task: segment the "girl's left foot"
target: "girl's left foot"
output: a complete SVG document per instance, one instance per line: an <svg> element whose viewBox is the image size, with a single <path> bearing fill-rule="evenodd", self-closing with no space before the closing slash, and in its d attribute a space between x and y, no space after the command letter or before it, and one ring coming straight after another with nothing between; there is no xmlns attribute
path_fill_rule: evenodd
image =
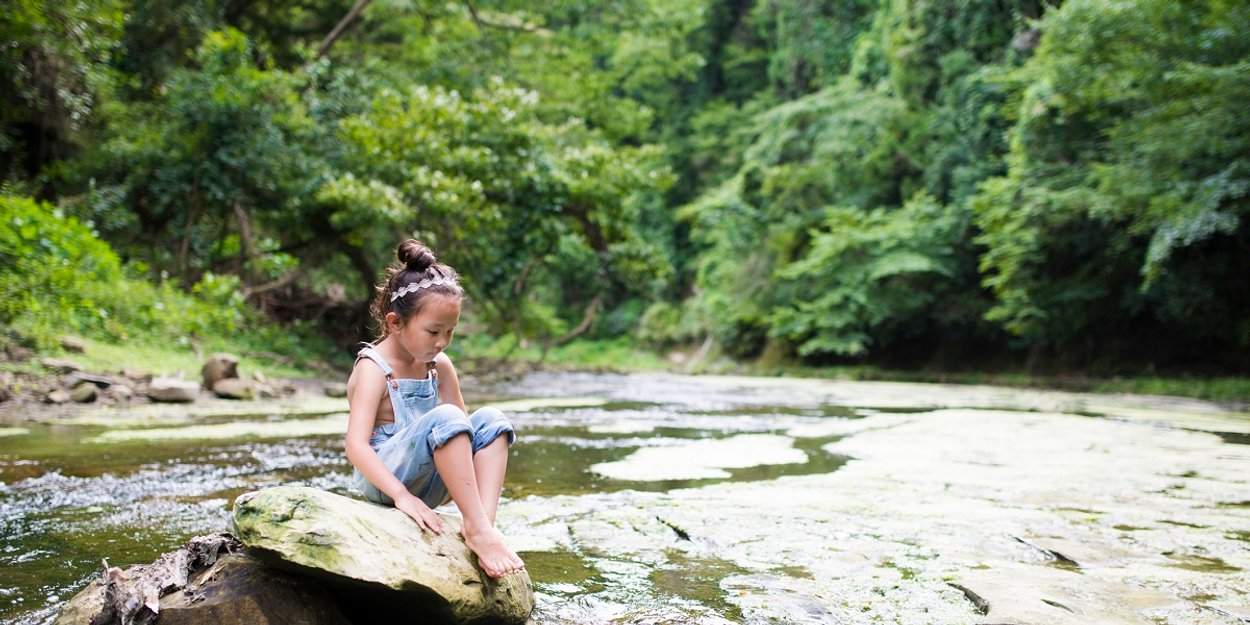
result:
<svg viewBox="0 0 1250 625"><path fill-rule="evenodd" d="M495 528L488 525L483 528L471 528L466 525L461 531L467 546L477 555L481 567L490 577L498 579L524 570L524 561L505 544L503 535Z"/></svg>

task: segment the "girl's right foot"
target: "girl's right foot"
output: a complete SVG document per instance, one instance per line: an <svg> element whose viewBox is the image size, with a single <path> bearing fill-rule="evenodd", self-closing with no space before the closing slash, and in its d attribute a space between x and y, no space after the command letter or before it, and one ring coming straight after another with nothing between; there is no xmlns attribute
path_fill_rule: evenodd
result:
<svg viewBox="0 0 1250 625"><path fill-rule="evenodd" d="M466 525L461 532L467 546L477 555L480 567L491 577L498 579L517 572L524 570L524 561L505 544L503 535L495 528L488 525L481 529L471 528Z"/></svg>

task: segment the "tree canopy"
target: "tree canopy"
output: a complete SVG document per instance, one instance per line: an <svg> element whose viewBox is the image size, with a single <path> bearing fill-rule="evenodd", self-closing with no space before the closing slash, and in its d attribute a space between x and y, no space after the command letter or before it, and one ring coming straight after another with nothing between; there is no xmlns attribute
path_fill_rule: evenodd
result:
<svg viewBox="0 0 1250 625"><path fill-rule="evenodd" d="M1016 366L1112 371L1170 368L1246 372L1250 350L1250 160L1250 6L1233 0L994 0L924 1L704 0L389 2L94 0L67 4L21 0L0 18L0 159L6 223L26 223L40 210L76 219L113 252L119 272L183 291L227 275L241 300L281 321L316 321L345 344L366 335L364 305L399 239L420 237L466 277L472 323L491 335L553 344L577 335L634 337L657 348L711 342L735 357L969 367ZM1 256L10 272L33 258L8 250Z"/></svg>

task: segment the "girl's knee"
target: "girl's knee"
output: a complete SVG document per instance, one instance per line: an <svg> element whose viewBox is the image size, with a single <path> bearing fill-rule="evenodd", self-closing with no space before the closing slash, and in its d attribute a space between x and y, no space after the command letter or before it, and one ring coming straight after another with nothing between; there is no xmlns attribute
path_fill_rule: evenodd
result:
<svg viewBox="0 0 1250 625"><path fill-rule="evenodd" d="M441 404L426 414L432 420L429 437L430 446L435 449L442 446L459 434L472 434L474 430L473 426L469 419L459 407L451 404Z"/></svg>
<svg viewBox="0 0 1250 625"><path fill-rule="evenodd" d="M484 407L472 413L471 420L473 428L474 449L480 449L493 442L502 435L506 435L506 440L510 446L515 440L515 430L502 411L492 407Z"/></svg>

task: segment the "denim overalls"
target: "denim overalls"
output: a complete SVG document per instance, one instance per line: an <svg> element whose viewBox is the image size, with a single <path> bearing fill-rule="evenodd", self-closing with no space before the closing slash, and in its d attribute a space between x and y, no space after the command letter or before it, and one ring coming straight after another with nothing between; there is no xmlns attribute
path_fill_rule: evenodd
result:
<svg viewBox="0 0 1250 625"><path fill-rule="evenodd" d="M507 434L509 446L515 439L514 429L500 410L488 407L476 410L470 418L454 404L439 404L437 371L431 366L426 379L396 379L392 369L372 346L367 346L358 353L358 358L368 358L378 365L386 377L387 387L395 418L393 423L374 426L369 445L376 451L386 467L416 496L432 509L447 501L449 494L435 467L433 452L460 433L471 434L473 454L491 443L502 434ZM357 469L354 473L353 484L368 500L392 506L393 500L374 486Z"/></svg>

